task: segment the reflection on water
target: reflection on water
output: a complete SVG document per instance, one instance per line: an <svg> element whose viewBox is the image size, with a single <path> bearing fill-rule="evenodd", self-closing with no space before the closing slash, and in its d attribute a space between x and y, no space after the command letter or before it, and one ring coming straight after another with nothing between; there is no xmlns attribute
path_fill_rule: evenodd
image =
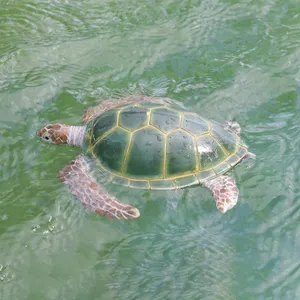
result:
<svg viewBox="0 0 300 300"><path fill-rule="evenodd" d="M299 197L299 110L300 90L299 5L297 1L259 1L239 3L235 1L110 1L19 1L4 2L0 14L0 234L0 299L9 299L297 299L299 295ZM174 192L149 192L133 190L111 185L110 190L124 202L137 206L141 212L141 218L133 221L109 221L88 213L77 203L59 181L57 173L81 151L74 147L58 147L42 143L35 136L36 130L46 123L55 122L79 124L84 109L108 97L135 93L171 97L181 102L192 111L222 123L229 118L241 123L243 139L257 158L253 166L243 163L232 171L240 190L240 200L235 209L223 216L219 213L209 192L200 187Z"/></svg>

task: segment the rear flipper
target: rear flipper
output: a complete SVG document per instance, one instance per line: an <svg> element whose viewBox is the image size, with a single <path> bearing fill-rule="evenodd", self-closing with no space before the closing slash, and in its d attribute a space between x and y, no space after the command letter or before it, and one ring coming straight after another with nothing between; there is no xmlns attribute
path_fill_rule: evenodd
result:
<svg viewBox="0 0 300 300"><path fill-rule="evenodd" d="M241 131L241 127L240 127L239 123L238 123L234 121L229 120L225 122L224 127L225 130L228 130L234 133L239 136L240 136Z"/></svg>
<svg viewBox="0 0 300 300"><path fill-rule="evenodd" d="M220 176L216 178L208 181L204 183L205 186L210 189L216 202L216 205L219 210L223 213L233 208L236 204L238 200L239 191L233 178L228 176Z"/></svg>
<svg viewBox="0 0 300 300"><path fill-rule="evenodd" d="M89 173L88 168L83 156L79 155L76 159L70 162L64 169L59 172L59 176L64 184L66 184L70 189L73 195L85 206L91 211L93 211L100 215L103 215L111 219L125 219L138 218L140 214L138 209L129 205L121 203L114 197L109 194L106 189L96 182Z"/></svg>

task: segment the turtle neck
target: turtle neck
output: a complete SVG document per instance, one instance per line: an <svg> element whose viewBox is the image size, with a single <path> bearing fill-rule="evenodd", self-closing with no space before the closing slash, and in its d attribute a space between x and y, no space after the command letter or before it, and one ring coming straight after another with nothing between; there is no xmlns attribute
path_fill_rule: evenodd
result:
<svg viewBox="0 0 300 300"><path fill-rule="evenodd" d="M72 145L76 145L81 146L83 142L85 132L86 128L85 126L71 126L69 127L68 140L68 144Z"/></svg>

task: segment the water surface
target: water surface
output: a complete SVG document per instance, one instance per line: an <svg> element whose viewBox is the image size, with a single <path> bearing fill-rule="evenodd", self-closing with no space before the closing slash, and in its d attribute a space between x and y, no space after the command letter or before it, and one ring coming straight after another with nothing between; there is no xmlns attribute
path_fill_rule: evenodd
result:
<svg viewBox="0 0 300 300"><path fill-rule="evenodd" d="M41 1L1 1L0 18L0 299L45 299L152 299L296 299L300 297L299 222L300 216L299 163L300 129L299 125L300 103L300 13L298 1L223 1L219 0L195 1L111 1L67 1L55 0ZM237 120L242 125L242 137L257 156L255 164L243 163L232 171L240 190L240 200L236 208L224 215L217 211L209 191L199 187L173 193L139 191L113 186L108 187L117 197L139 208L142 217L132 221L111 221L86 212L59 181L57 173L81 151L75 147L58 147L41 143L34 134L40 127L51 122L79 124L84 109L108 97L133 93L171 97L181 102L191 110L220 122L229 119Z"/></svg>

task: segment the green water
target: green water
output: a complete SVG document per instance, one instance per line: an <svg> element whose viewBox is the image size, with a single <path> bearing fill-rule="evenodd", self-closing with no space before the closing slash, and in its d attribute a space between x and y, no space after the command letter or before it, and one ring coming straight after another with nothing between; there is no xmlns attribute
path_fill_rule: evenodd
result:
<svg viewBox="0 0 300 300"><path fill-rule="evenodd" d="M219 0L113 1L80 0L16 1L1 0L0 16L0 300L79 299L133 299L153 300L178 299L190 300L201 299L300 299L300 226L299 152L300 140L300 5L298 0L223 1ZM113 95L126 95L134 93L171 97L181 102L191 110L220 122L229 119L237 120L242 125L242 137L257 157L255 164L243 163L232 171L240 190L240 199L236 207L225 215L218 212L209 190L200 187L178 192L149 192L109 186L111 192L122 200L139 208L142 217L132 221L111 221L87 212L59 181L57 173L81 151L77 148L49 145L38 140L35 134L40 127L51 122L79 124L83 109Z"/></svg>

